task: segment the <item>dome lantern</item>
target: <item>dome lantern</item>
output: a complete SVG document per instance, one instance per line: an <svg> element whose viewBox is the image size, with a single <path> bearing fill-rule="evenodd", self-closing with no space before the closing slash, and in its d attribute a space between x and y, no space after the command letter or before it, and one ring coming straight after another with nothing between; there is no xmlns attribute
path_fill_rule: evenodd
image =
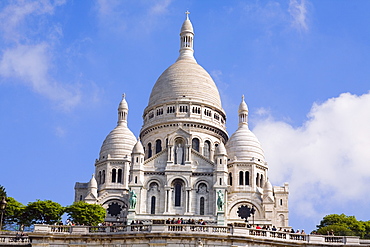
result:
<svg viewBox="0 0 370 247"><path fill-rule="evenodd" d="M244 95L242 95L242 101L239 106L238 112L239 116L239 126L243 125L244 124L248 125L248 108L247 104L246 104L244 99Z"/></svg>
<svg viewBox="0 0 370 247"><path fill-rule="evenodd" d="M189 18L189 16L190 12L186 11L185 14L186 14L186 18L181 28L180 35L180 54L178 60L185 59L191 59L195 60L194 56L193 55L194 52L193 47L193 43L194 33L192 24Z"/></svg>

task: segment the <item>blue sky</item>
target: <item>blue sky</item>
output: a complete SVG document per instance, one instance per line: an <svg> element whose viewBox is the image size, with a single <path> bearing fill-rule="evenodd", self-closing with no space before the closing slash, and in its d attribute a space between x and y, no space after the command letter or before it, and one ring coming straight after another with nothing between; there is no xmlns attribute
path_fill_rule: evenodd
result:
<svg viewBox="0 0 370 247"><path fill-rule="evenodd" d="M105 136L116 126L118 105L124 92L129 104L129 128L138 136L142 123L142 113L147 104L152 86L163 71L177 59L179 47L179 31L187 9L191 12L190 16L195 32L194 46L196 59L211 75L217 84L228 119L227 124L229 136L237 129L237 109L243 93L250 110L250 126L261 142L269 167L269 176L274 186L290 182L290 225L310 232L325 214L342 213L356 216L361 220L370 220L368 190L370 186L370 26L370 1L275 0L267 1L173 1L169 0L147 1L102 0L94 1L33 1L0 1L0 137L1 173L0 184L6 188L8 195L25 204L38 199L51 199L65 206L73 203L75 182L87 182L94 171L94 164Z"/></svg>

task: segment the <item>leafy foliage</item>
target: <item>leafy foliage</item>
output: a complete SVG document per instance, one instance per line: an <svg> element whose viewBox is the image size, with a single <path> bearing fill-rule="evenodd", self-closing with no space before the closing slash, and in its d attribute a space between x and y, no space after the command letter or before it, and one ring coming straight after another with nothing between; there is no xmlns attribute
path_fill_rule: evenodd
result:
<svg viewBox="0 0 370 247"><path fill-rule="evenodd" d="M8 197L6 198L7 202L7 206L4 213L4 224L9 226L12 225L20 225L24 223L23 221L22 223L22 215L25 208L25 205L17 201L13 198L12 197Z"/></svg>
<svg viewBox="0 0 370 247"><path fill-rule="evenodd" d="M7 197L6 191L4 187L0 185L0 199L1 201L3 197Z"/></svg>
<svg viewBox="0 0 370 247"><path fill-rule="evenodd" d="M28 226L34 224L54 224L61 221L61 216L63 215L64 211L64 207L63 207L58 203L54 202L50 200L40 201L42 200L37 200L36 202L32 202L27 205L24 210L22 214L22 220L24 224Z"/></svg>
<svg viewBox="0 0 370 247"><path fill-rule="evenodd" d="M79 224L95 226L104 221L106 215L106 211L101 205L95 204L91 204L81 201L79 201L74 203L74 204L67 207L66 206L65 212L69 215L69 219L74 222Z"/></svg>
<svg viewBox="0 0 370 247"><path fill-rule="evenodd" d="M324 217L323 219L317 227L318 228L317 233L325 235L332 232L336 235L341 236L358 236L362 238L370 238L370 221L359 221L353 216L347 216L344 214L331 214Z"/></svg>

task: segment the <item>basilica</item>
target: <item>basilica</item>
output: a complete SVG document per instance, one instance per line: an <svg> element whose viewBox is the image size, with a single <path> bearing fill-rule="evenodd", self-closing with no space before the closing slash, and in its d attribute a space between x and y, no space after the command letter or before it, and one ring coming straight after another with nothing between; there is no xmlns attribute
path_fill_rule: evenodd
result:
<svg viewBox="0 0 370 247"><path fill-rule="evenodd" d="M106 221L126 223L137 222L151 223L171 219L191 220L196 222L201 221L208 225L225 226L232 224L245 223L280 228L289 228L288 192L288 184L273 187L269 180L268 167L263 150L257 138L250 130L248 124L248 108L243 95L238 109L230 113L232 117L239 118L239 128L230 136L226 129L226 114L223 109L218 89L208 72L198 64L194 56L194 32L192 24L187 13L180 32L180 47L178 59L161 74L153 86L147 106L143 112L143 124L138 139L128 127L128 104L124 95L118 106L118 118L117 125L105 138L95 163L95 172L90 181L86 183L76 182L75 187L75 201L83 201L93 204L99 204L106 208Z"/></svg>

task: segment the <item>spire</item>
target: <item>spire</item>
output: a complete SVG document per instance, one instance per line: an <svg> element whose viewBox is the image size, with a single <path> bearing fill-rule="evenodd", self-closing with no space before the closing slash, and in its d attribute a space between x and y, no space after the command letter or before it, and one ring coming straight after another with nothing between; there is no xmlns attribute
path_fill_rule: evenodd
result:
<svg viewBox="0 0 370 247"><path fill-rule="evenodd" d="M192 24L189 18L189 16L190 12L186 11L185 14L186 14L186 18L181 28L180 37L180 54L178 60L183 59L191 59L195 60L193 54L194 52L193 47L193 43L194 33Z"/></svg>
<svg viewBox="0 0 370 247"><path fill-rule="evenodd" d="M242 126L244 124L248 125L248 107L244 100L244 95L242 95L242 101L239 106L238 112L239 116L239 126Z"/></svg>
<svg viewBox="0 0 370 247"><path fill-rule="evenodd" d="M122 97L122 99L119 105L118 110L118 125L127 125L128 106L128 105L125 98L125 94L123 94Z"/></svg>

